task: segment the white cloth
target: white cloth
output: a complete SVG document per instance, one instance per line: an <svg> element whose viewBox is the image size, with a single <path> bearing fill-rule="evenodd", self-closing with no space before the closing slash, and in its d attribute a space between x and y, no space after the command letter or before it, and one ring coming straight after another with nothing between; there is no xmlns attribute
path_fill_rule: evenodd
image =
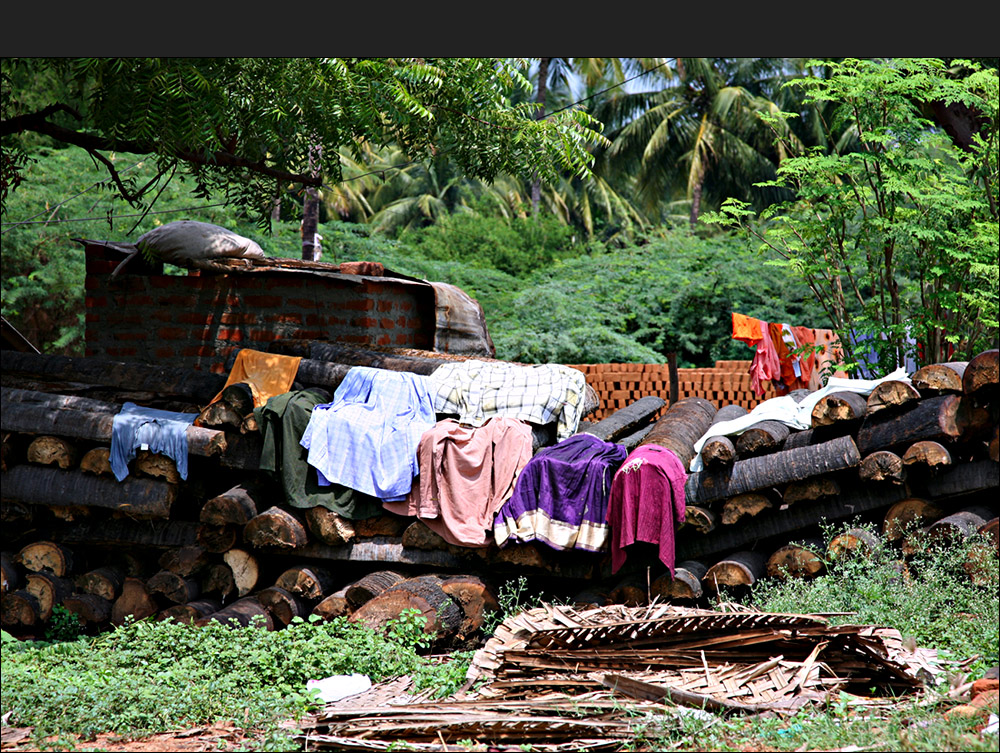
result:
<svg viewBox="0 0 1000 753"><path fill-rule="evenodd" d="M368 690L373 684L367 675L356 673L332 676L320 680L308 679L306 685L307 689L318 689L320 700L325 703L330 703Z"/></svg>
<svg viewBox="0 0 1000 753"><path fill-rule="evenodd" d="M867 397L879 383L892 380L911 383L905 368L901 367L881 378L872 380L831 377L826 386L811 393L798 403L789 395L777 397L763 402L744 416L712 425L700 439L694 444L695 456L690 464L690 472L699 472L704 468L700 453L705 443L712 436L736 436L759 422L767 420L777 421L797 430L811 429L811 419L813 408L823 397L836 392L851 391Z"/></svg>

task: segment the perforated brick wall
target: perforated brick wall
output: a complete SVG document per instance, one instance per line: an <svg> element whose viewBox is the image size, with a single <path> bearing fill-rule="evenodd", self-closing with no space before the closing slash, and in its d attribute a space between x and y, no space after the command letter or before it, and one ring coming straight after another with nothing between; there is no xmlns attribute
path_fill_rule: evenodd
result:
<svg viewBox="0 0 1000 753"><path fill-rule="evenodd" d="M221 373L232 350L238 346L265 349L269 342L279 338L329 339L349 343L427 349L433 346L435 319L433 289L392 278L329 274L290 270L258 271L252 273L167 275L156 268L133 263L124 274L111 278L122 255L101 246L86 246L86 355L180 366Z"/></svg>
<svg viewBox="0 0 1000 753"><path fill-rule="evenodd" d="M668 404L657 415L657 419L669 407L669 372L667 364L645 364L624 363L620 364L594 364L570 365L585 374L589 385L594 388L600 399L600 408L587 420L599 420L642 397L652 395L662 397ZM714 368L678 368L679 398L695 396L705 398L719 407L730 404L739 404L750 410L764 400L777 396L770 386L763 397L759 397L752 391L749 370L751 361L717 361Z"/></svg>

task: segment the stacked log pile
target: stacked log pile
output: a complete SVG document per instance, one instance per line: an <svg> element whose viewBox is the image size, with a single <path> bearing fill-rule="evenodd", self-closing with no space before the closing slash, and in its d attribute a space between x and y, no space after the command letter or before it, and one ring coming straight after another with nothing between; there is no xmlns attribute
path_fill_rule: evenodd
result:
<svg viewBox="0 0 1000 753"><path fill-rule="evenodd" d="M211 407L226 378L204 372L3 351L2 378L3 626L24 634L39 634L59 603L95 630L151 616L201 624L213 619L278 629L298 616L343 617L379 627L409 608L424 614L437 642L471 642L496 604L496 581L522 574L559 578L582 604L643 604L655 597L689 604L713 596L721 586L746 586L765 576L815 576L828 556L868 546L863 529L824 545L814 540L822 520L877 519L905 550L905 533L916 519L940 536L966 536L980 529L996 538L998 420L997 351L990 351L965 364L939 364L919 370L909 385L888 382L866 399L844 392L817 403L811 428L802 432L768 421L736 437L713 437L701 451L705 469L687 479L688 520L676 536L679 565L673 579L650 557L630 556L626 571L612 578L608 558L584 552L554 552L536 544L474 549L451 546L417 520L386 514L370 520L347 520L323 508L301 510L285 507L279 486L256 468L261 446L247 389L235 384ZM654 422L666 401L646 396L597 423L582 423L580 430L631 448L650 441L671 448L687 467L694 455L693 443L713 425L747 411L697 398L679 400ZM189 474L184 480L167 457L140 452L124 482L115 481L108 461L112 419L124 402L201 415L189 432ZM334 388L351 364L425 372L441 360L429 354L370 352L323 344L285 343L280 351L304 356L295 385ZM536 446L552 443L551 427L535 427ZM970 561L970 578L983 569Z"/></svg>

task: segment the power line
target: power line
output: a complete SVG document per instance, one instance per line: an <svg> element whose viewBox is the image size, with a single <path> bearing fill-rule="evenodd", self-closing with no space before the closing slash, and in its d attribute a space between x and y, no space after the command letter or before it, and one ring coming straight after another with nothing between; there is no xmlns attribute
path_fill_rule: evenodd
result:
<svg viewBox="0 0 1000 753"><path fill-rule="evenodd" d="M164 210L152 212L106 216L81 218L71 218L52 220L20 221L15 225L34 224L57 224L88 221L122 219L126 218L141 217L149 215L163 214L192 211L209 208L227 206L227 202L220 202L212 204L168 210Z"/></svg>

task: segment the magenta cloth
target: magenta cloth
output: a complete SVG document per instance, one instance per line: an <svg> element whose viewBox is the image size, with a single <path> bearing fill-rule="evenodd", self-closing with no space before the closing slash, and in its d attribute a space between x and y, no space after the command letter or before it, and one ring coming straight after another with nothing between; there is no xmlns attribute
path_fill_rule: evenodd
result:
<svg viewBox="0 0 1000 753"><path fill-rule="evenodd" d="M625 547L637 542L645 542L659 545L659 559L667 566L673 578L675 561L675 527L685 520L685 489L686 473L682 463L673 451L655 444L644 444L632 451L613 477L607 517L611 530L612 572L617 572L626 560Z"/></svg>

